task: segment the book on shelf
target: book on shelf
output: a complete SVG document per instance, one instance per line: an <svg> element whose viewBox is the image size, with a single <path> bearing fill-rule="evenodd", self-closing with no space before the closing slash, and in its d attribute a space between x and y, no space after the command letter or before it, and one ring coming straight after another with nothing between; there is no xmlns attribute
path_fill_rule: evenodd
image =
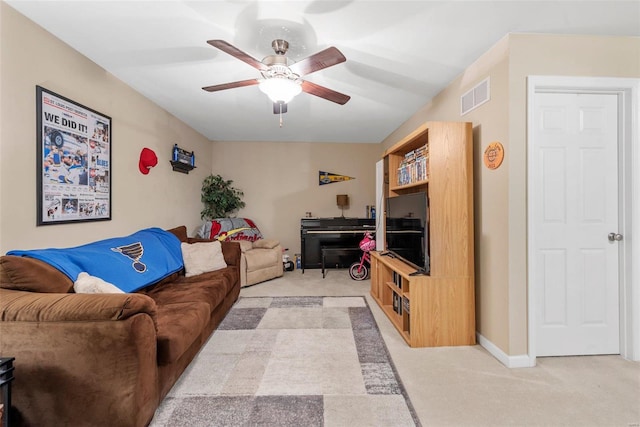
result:
<svg viewBox="0 0 640 427"><path fill-rule="evenodd" d="M402 289L402 276L396 272L394 270L393 272L392 279L394 284L397 288Z"/></svg>
<svg viewBox="0 0 640 427"><path fill-rule="evenodd" d="M428 145L412 150L406 153L399 164L397 176L397 185L405 185L421 181L428 179Z"/></svg>
<svg viewBox="0 0 640 427"><path fill-rule="evenodd" d="M398 315L402 315L403 311L402 302L402 296L394 292L392 296L393 309Z"/></svg>

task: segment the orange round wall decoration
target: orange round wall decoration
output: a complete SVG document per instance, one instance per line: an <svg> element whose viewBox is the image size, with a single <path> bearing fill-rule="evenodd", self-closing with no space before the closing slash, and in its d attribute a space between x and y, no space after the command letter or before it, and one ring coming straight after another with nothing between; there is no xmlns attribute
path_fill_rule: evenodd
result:
<svg viewBox="0 0 640 427"><path fill-rule="evenodd" d="M488 145L484 152L484 163L487 168L492 169L497 169L501 165L504 158L504 149L501 143L496 140Z"/></svg>

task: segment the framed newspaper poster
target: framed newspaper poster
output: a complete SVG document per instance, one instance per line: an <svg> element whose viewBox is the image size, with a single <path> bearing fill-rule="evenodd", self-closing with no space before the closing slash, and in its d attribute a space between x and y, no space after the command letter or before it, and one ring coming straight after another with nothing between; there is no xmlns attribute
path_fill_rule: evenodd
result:
<svg viewBox="0 0 640 427"><path fill-rule="evenodd" d="M112 142L111 137L112 125L110 117L86 107L42 87L36 85L37 112L37 226L76 222L111 220L111 162Z"/></svg>

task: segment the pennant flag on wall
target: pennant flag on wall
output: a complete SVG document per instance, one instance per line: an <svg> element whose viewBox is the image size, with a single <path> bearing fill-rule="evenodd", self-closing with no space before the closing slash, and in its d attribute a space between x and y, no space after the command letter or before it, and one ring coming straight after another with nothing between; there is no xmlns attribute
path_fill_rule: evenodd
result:
<svg viewBox="0 0 640 427"><path fill-rule="evenodd" d="M351 177L323 171L319 171L319 185L331 184L332 183L346 181L351 180L356 178Z"/></svg>

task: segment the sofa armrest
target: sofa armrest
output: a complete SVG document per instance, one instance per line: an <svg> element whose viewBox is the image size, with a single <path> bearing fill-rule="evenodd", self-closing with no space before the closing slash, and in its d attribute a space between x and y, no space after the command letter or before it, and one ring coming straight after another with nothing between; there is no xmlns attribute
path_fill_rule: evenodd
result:
<svg viewBox="0 0 640 427"><path fill-rule="evenodd" d="M240 244L241 253L243 253L243 254L249 251L253 250L253 242L245 240L241 240L237 242Z"/></svg>
<svg viewBox="0 0 640 427"><path fill-rule="evenodd" d="M0 354L7 354L16 358L16 373L12 388L12 413L23 421L18 425L97 425L140 426L148 424L159 402L157 358L157 327L155 323L155 303L148 296L135 294L90 294L46 294L0 289Z"/></svg>
<svg viewBox="0 0 640 427"><path fill-rule="evenodd" d="M258 249L272 249L280 245L280 244L279 240L273 239L261 239L254 242L253 243L253 248Z"/></svg>
<svg viewBox="0 0 640 427"><path fill-rule="evenodd" d="M5 321L34 322L61 321L80 321L123 320L139 313L147 314L152 318L154 325L157 325L156 303L149 297L142 294L86 294L64 293L38 293L34 292L0 289L0 320Z"/></svg>

